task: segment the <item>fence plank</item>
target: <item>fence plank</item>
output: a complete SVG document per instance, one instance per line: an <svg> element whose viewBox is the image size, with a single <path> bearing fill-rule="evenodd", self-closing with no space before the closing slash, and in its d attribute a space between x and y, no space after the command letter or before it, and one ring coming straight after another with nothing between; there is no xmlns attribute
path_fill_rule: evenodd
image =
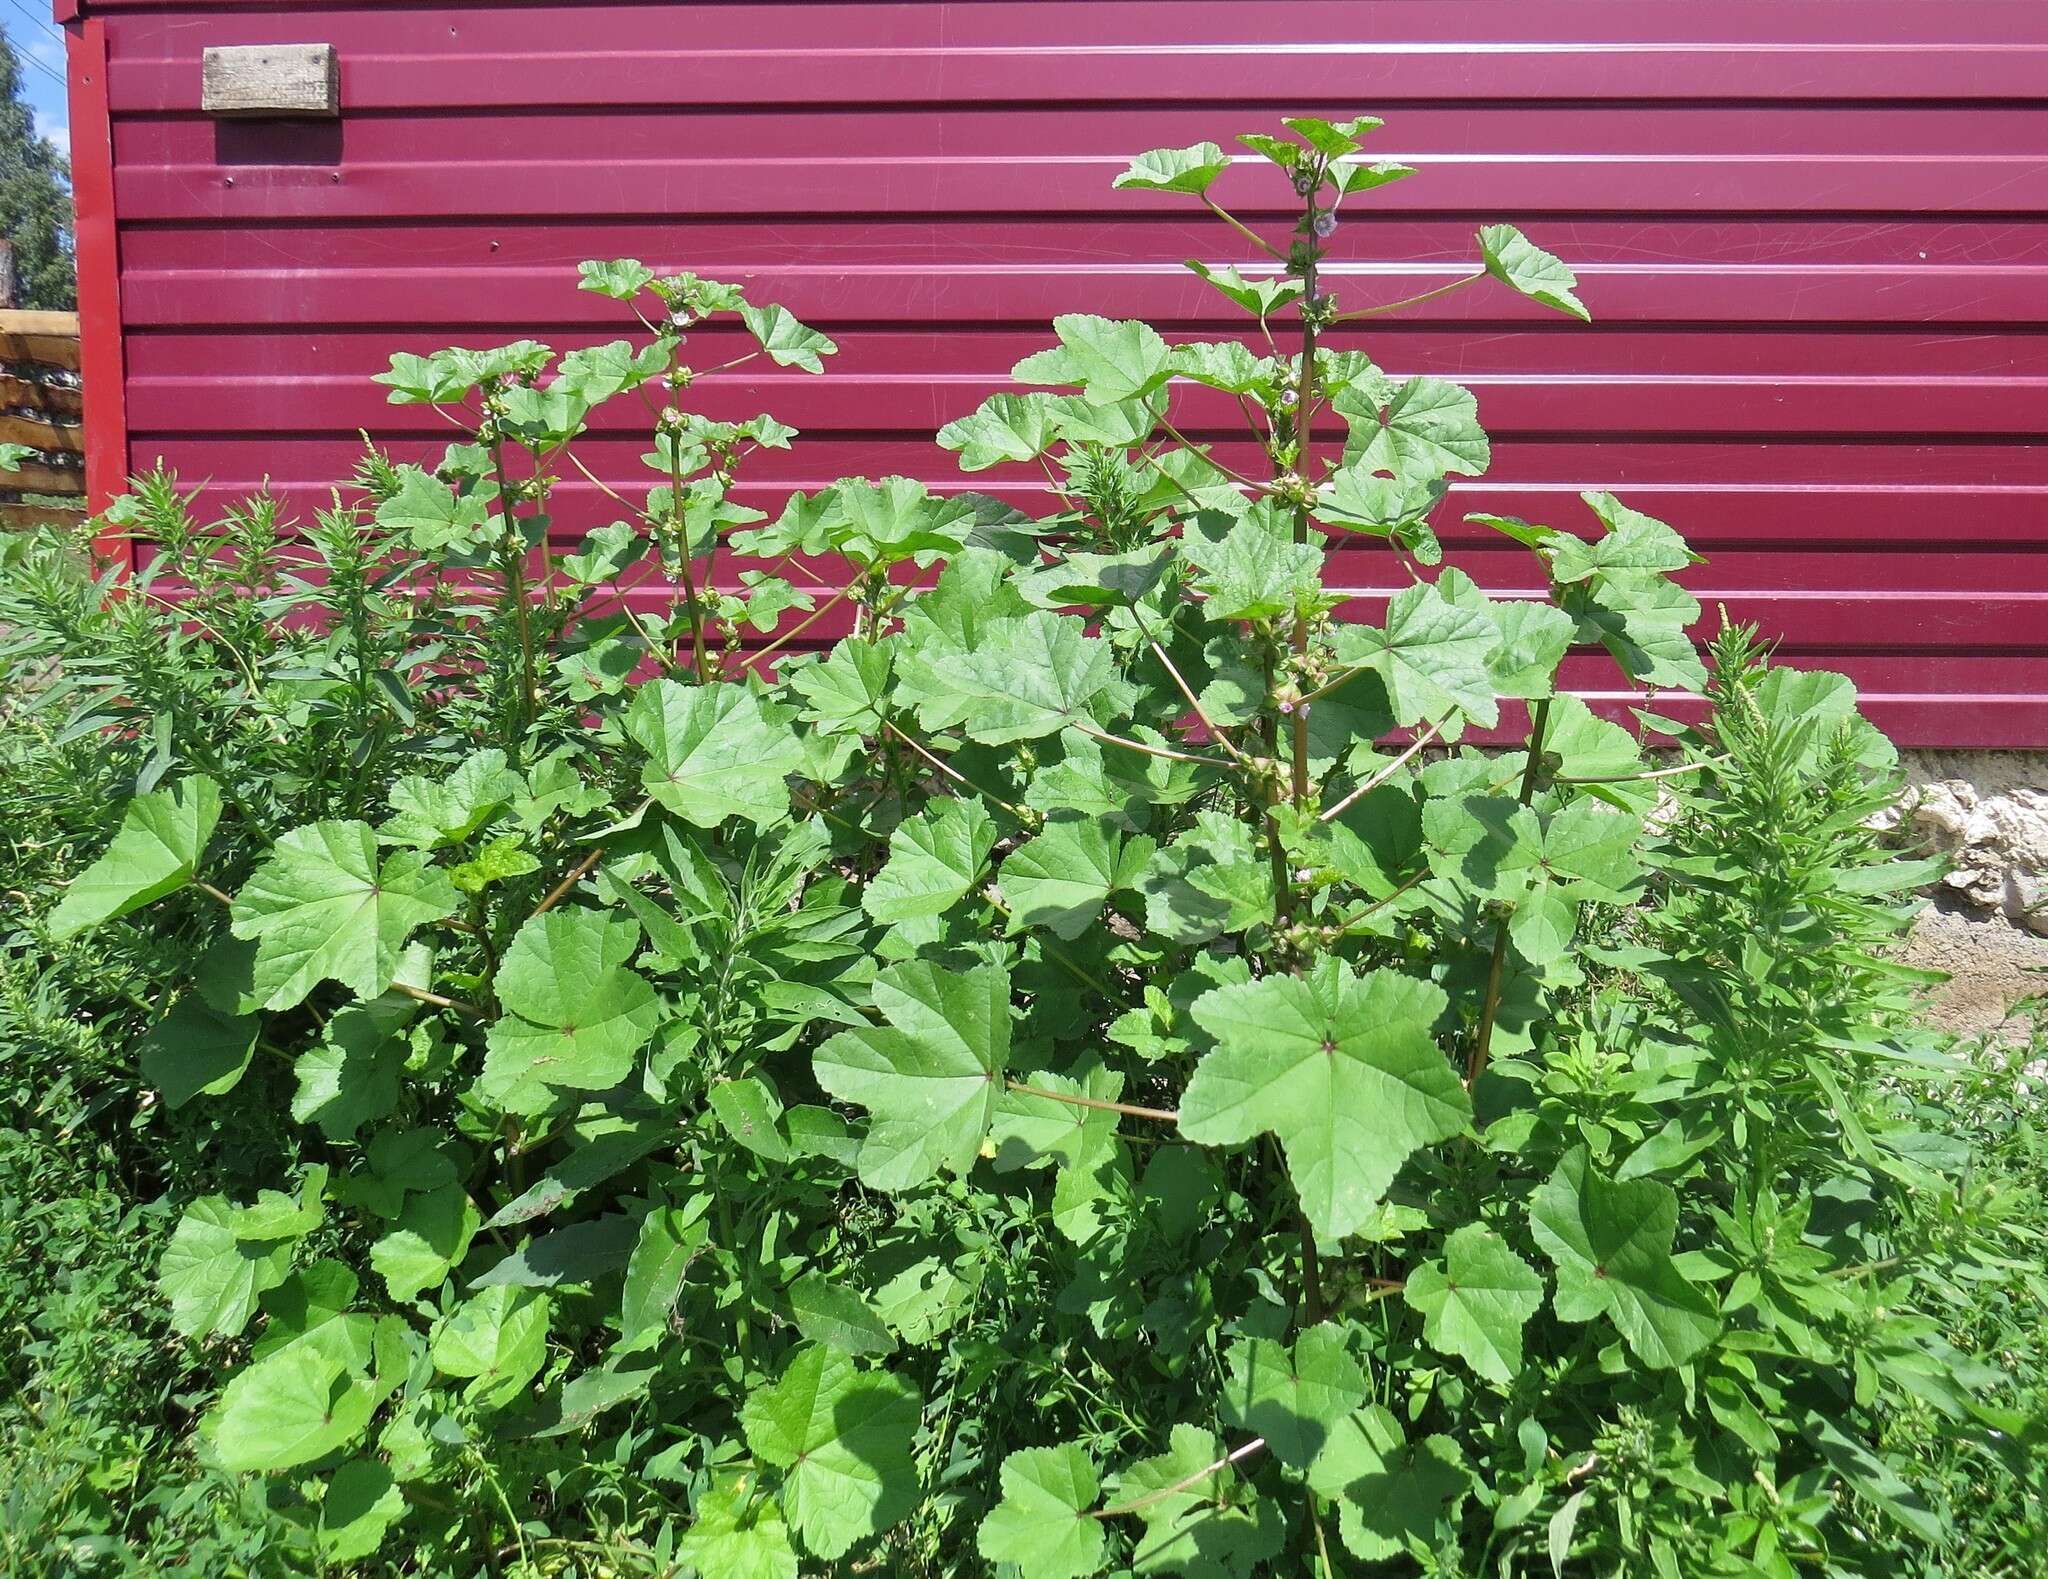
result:
<svg viewBox="0 0 2048 1579"><path fill-rule="evenodd" d="M75 526L85 521L87 512L82 508L66 506L11 503L0 503L0 531L23 531L46 525Z"/></svg>
<svg viewBox="0 0 2048 1579"><path fill-rule="evenodd" d="M79 321L76 312L56 312L8 310L0 312L0 361L27 362L73 371L79 368Z"/></svg>
<svg viewBox="0 0 2048 1579"><path fill-rule="evenodd" d="M29 408L49 416L76 419L82 416L82 391L77 387L39 382L11 375L0 374L0 408Z"/></svg>
<svg viewBox="0 0 2048 1579"><path fill-rule="evenodd" d="M82 471L48 466L29 461L13 472L0 472L0 487L12 491L68 496L83 496L85 492L85 479Z"/></svg>
<svg viewBox="0 0 2048 1579"><path fill-rule="evenodd" d="M75 425L63 425L28 416L0 415L0 443L15 443L28 445L39 451L78 455L83 453L82 429Z"/></svg>

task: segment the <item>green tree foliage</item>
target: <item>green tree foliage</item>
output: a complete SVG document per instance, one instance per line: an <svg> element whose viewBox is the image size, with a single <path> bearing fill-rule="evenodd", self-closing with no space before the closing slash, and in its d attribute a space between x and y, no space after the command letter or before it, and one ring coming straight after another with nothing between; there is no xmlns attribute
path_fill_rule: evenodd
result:
<svg viewBox="0 0 2048 1579"><path fill-rule="evenodd" d="M77 306L69 164L50 142L35 131L33 113L21 98L23 63L11 40L0 35L0 234L13 246L17 305L28 308L66 311Z"/></svg>
<svg viewBox="0 0 2048 1579"><path fill-rule="evenodd" d="M904 477L840 479L765 516L740 490L752 456L795 436L771 416L705 417L693 392L742 366L818 372L833 342L739 287L614 259L582 272L644 334L561 356L535 342L396 358L381 383L461 430L438 457L366 456L354 490L292 540L265 498L202 526L170 477L149 476L97 526L145 541L138 570L92 575L58 546L27 553L0 580L8 656L40 677L7 747L36 822L12 855L5 1046L25 1067L87 1070L83 1124L126 1127L158 1226L148 1301L183 1368L190 1472L252 1520L273 1570L792 1575L1413 1573L1877 1575L1977 1539L1931 1441L2029 1495L2042 1432L2030 1395L1985 1358L2041 1309L2023 1186L1982 1181L1951 1105L1962 1068L1912 1026L1908 977L1882 957L1926 869L1886 858L1865 824L1894 788L1892 757L1841 678L1770 668L1738 631L1697 652L1679 535L1603 492L1565 525L1435 518L1450 486L1492 460L1471 392L1379 368L1360 327L1408 302L1338 300L1379 276L1325 269L1354 209L1409 170L1365 155L1374 122L1293 118L1276 134L1143 155L1121 181L1135 204L1213 209L1239 256L1192 269L1245 334L1178 344L1143 323L1067 314L1004 391L939 434L971 472L1006 465L1004 494L943 497ZM1583 318L1571 271L1510 227L1488 227L1444 284ZM641 475L618 484L582 470L576 449L609 401L651 417ZM1496 599L1446 561L1480 540L1525 553L1529 598ZM1559 688L1572 647L1642 701L1625 728ZM1273 235L1221 206L1237 179L1296 216ZM557 501L581 498L607 519L565 535Z"/></svg>

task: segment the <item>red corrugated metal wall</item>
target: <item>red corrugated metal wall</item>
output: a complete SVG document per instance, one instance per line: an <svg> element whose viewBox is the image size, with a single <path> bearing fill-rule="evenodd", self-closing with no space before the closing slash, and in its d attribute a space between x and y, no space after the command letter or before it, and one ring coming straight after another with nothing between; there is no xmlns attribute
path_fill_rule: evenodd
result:
<svg viewBox="0 0 2048 1579"><path fill-rule="evenodd" d="M534 335L564 349L620 332L614 305L575 290L574 263L618 254L743 280L834 335L844 348L823 381L769 372L704 392L718 415L770 410L805 430L780 484L899 471L959 482L930 433L993 391L1061 310L1144 316L1170 332L1222 329L1183 257L1235 258L1229 235L1169 197L1112 193L1108 182L1136 150L1265 128L1288 112L1383 114L1374 152L1423 169L1366 202L1342 235L1362 264L1337 286L1348 305L1410 293L1463 271L1477 223L1511 219L1579 270L1593 329L1474 290L1353 338L1393 372L1437 372L1475 387L1496 448L1491 475L1457 488L1443 518L1482 508L1577 524L1577 490L1606 487L1680 527L1711 560L1689 579L1703 600L1783 635L1796 660L1855 674L1877 718L1906 744L2048 747L2048 53L2048 5L2038 0L1287 0L1056 0L946 4L264 4L238 0L86 0L81 28L104 29L130 462L162 459L222 494L270 483L306 510L351 466L358 427L413 455L441 444L434 416L387 407L367 379L393 351ZM332 41L342 59L340 125L218 124L198 111L203 46ZM1500 590L1526 577L1517 555L1451 531L1459 561ZM641 442L619 426L588 443L592 463L630 476ZM1256 214L1262 185L1249 169L1224 178L1223 201ZM1360 547L1345 580L1368 592L1388 570Z"/></svg>

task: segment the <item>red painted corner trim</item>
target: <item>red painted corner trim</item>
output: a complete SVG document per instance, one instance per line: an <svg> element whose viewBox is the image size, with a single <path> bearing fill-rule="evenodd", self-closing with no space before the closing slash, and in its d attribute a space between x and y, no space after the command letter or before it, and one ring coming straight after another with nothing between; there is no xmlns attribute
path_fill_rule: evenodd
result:
<svg viewBox="0 0 2048 1579"><path fill-rule="evenodd" d="M93 18L73 22L66 31L73 146L72 161L88 506L102 511L124 487L129 470L118 246L104 20ZM132 563L132 545L123 537L100 543L103 554Z"/></svg>
<svg viewBox="0 0 2048 1579"><path fill-rule="evenodd" d="M67 23L77 19L81 13L84 0L53 0L53 19L60 24Z"/></svg>

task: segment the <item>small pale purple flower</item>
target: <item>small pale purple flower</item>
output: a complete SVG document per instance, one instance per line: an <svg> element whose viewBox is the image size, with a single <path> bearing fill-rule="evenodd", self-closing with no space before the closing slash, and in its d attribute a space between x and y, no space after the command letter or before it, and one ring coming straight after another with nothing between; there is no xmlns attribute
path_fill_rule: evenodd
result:
<svg viewBox="0 0 2048 1579"><path fill-rule="evenodd" d="M1312 227L1314 235L1320 239L1327 239L1332 236L1338 227L1338 219L1334 212L1325 211L1317 214L1313 221Z"/></svg>

